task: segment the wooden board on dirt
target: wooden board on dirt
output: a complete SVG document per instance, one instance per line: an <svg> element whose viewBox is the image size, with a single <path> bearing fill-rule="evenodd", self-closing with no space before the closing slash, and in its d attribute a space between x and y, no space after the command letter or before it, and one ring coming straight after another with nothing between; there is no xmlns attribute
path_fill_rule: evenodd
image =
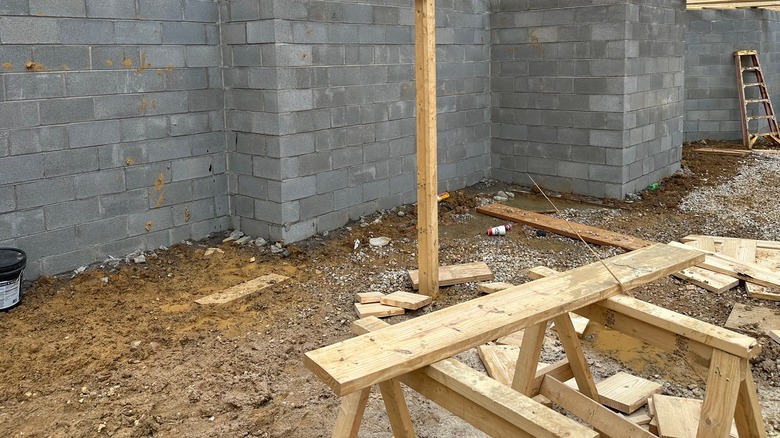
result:
<svg viewBox="0 0 780 438"><path fill-rule="evenodd" d="M709 291L719 293L726 291L739 285L739 280L725 274L720 273L697 267L692 267L673 274L674 276L701 287Z"/></svg>
<svg viewBox="0 0 780 438"><path fill-rule="evenodd" d="M624 372L620 372L598 383L597 388L601 403L626 414L630 414L646 404L648 398L657 393L660 393L663 389L662 385Z"/></svg>
<svg viewBox="0 0 780 438"><path fill-rule="evenodd" d="M230 302L242 297L255 293L288 279L289 277L276 274L267 274L237 285L198 299L195 302L202 305L211 304L222 304Z"/></svg>
<svg viewBox="0 0 780 438"><path fill-rule="evenodd" d="M397 291L382 297L381 296L380 303L385 305L399 307L410 310L416 310L428 305L432 302L432 297L424 295L402 291Z"/></svg>
<svg viewBox="0 0 780 438"><path fill-rule="evenodd" d="M587 318L577 315L573 313L568 313L578 337L582 337L585 331L590 320ZM554 322L550 329L555 330L555 326Z"/></svg>
<svg viewBox="0 0 780 438"><path fill-rule="evenodd" d="M687 235L680 240L683 242L688 242L696 240L700 240L704 238L712 238L717 245L721 244L728 238L720 236L692 235ZM764 240L755 240L757 249L780 250L780 242L776 241Z"/></svg>
<svg viewBox="0 0 780 438"><path fill-rule="evenodd" d="M739 279L770 287L780 287L780 274L775 273L768 269L753 263L743 262L732 257L695 247L695 242L689 242L685 244L674 242L669 242L670 246L694 248L703 252L706 254L705 260L697 265L699 267L726 274Z"/></svg>
<svg viewBox="0 0 780 438"><path fill-rule="evenodd" d="M736 303L725 325L726 328L745 331L752 333L763 335L767 335L772 330L780 326L780 311L764 307L756 306L750 306L738 303Z"/></svg>
<svg viewBox="0 0 780 438"><path fill-rule="evenodd" d="M455 265L439 266L439 286L448 286L452 285L478 281L488 281L493 280L494 276L489 267L483 262L468 263ZM409 270L408 274L411 280L414 289L419 289L419 270Z"/></svg>
<svg viewBox="0 0 780 438"><path fill-rule="evenodd" d="M779 344L780 344L780 329L776 330L770 330L769 333L769 337Z"/></svg>
<svg viewBox="0 0 780 438"><path fill-rule="evenodd" d="M684 398L655 394L653 397L653 403L656 413L654 420L656 420L658 425L658 435L663 438L696 438L701 414L702 400ZM731 437L737 437L736 425L733 422L730 434Z"/></svg>
<svg viewBox="0 0 780 438"><path fill-rule="evenodd" d="M504 282L490 282L488 283L481 283L477 285L477 289L479 292L489 294L515 286L513 284Z"/></svg>
<svg viewBox="0 0 780 438"><path fill-rule="evenodd" d="M702 153L720 155L743 157L750 155L751 151L746 150L732 149L703 148L698 148L693 150L698 153Z"/></svg>
<svg viewBox="0 0 780 438"><path fill-rule="evenodd" d="M360 319L371 316L375 316L380 318L399 315L406 313L404 309L399 307L384 305L380 303L373 303L365 304L355 303L355 309Z"/></svg>
<svg viewBox="0 0 780 438"><path fill-rule="evenodd" d="M357 293L358 302L362 304L378 303L385 294L380 292L365 292L363 293Z"/></svg>
<svg viewBox="0 0 780 438"><path fill-rule="evenodd" d="M631 236L548 216L496 203L477 208L477 212L490 216L508 220L574 238L579 239L577 233L587 242L603 245L608 245L623 248L629 251L652 245L654 242Z"/></svg>

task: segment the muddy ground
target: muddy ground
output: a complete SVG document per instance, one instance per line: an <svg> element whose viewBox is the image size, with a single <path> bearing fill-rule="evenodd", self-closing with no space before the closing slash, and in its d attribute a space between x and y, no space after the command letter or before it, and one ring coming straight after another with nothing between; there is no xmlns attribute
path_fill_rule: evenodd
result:
<svg viewBox="0 0 780 438"><path fill-rule="evenodd" d="M13 437L172 436L203 437L330 437L339 400L302 365L302 353L350 337L350 324L356 317L352 307L355 292L412 290L404 271L416 268L416 232L413 205L369 217L348 227L286 247L290 255L272 254L268 247L222 243L223 235L146 254L146 262L97 265L80 274L45 277L26 287L21 305L0 314L0 430ZM515 190L520 198L524 189L486 181L456 194L441 205L441 264L484 260L495 272L497 281L525 283L528 268L541 264L564 270L593 261L589 252L573 240L517 226L504 238L484 236L484 229L501 221L479 215L473 210L501 189ZM602 203L613 208L608 214L573 211L574 219L663 242L703 231L705 218L676 209L682 197L698 187L716 185L735 177L740 166L756 159L696 154L688 144L684 152L684 170L634 201L602 201L562 195L556 202L583 208L579 201ZM705 373L698 368L590 325L583 342L597 378L621 369L664 383L667 394L701 397ZM668 277L636 291L639 298L722 326L735 302L780 309L778 303L749 299L742 287L717 295ZM763 352L752 363L770 435L780 426L780 346L760 335ZM482 436L430 403L410 394L413 419L420 437ZM201 306L192 300L268 273L284 274L289 280L228 304ZM387 320L391 324L478 296L475 283L444 288L440 299L427 308ZM372 395L360 436L392 437L378 394ZM755 230L725 227L722 235L759 239ZM391 244L380 249L367 246L369 237L390 236ZM601 257L621 252L612 248L596 248ZM462 358L479 369L475 355L466 353ZM203 256L208 247L218 247L224 252ZM736 201L727 208L756 208ZM547 206L529 194L534 205Z"/></svg>

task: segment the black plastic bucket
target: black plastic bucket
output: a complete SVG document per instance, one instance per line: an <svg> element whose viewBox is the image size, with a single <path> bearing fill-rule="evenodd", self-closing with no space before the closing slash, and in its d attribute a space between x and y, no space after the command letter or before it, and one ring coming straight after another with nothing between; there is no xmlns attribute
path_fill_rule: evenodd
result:
<svg viewBox="0 0 780 438"><path fill-rule="evenodd" d="M22 278L22 274L25 267L27 258L25 252L19 249L13 248L0 248L0 310L6 309L14 306L19 303Z"/></svg>

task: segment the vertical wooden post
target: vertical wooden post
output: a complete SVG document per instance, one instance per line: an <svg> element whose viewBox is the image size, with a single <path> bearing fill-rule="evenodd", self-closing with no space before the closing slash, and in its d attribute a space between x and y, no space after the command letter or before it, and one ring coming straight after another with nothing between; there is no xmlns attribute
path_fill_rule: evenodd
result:
<svg viewBox="0 0 780 438"><path fill-rule="evenodd" d="M740 358L717 349L713 349L713 353L710 365L709 371L697 434L696 438L728 438L734 418L741 385L741 377L742 364Z"/></svg>
<svg viewBox="0 0 780 438"><path fill-rule="evenodd" d="M435 4L435 0L415 0L415 30L417 122L417 191L419 290L423 294L437 298L439 290L438 271L438 216L437 193L437 134L436 111Z"/></svg>
<svg viewBox="0 0 780 438"><path fill-rule="evenodd" d="M537 395L533 393L536 372L542 349L547 325L547 321L528 327L524 331L523 338L520 349L511 388L527 396L532 397Z"/></svg>
<svg viewBox="0 0 780 438"><path fill-rule="evenodd" d="M342 398L332 436L334 438L357 438L360 426L370 393L371 387L367 387L359 391L346 395Z"/></svg>

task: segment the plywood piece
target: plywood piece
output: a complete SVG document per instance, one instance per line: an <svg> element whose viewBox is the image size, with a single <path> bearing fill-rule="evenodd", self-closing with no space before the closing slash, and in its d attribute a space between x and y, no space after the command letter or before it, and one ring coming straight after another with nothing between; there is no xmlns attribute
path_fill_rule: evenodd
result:
<svg viewBox="0 0 780 438"><path fill-rule="evenodd" d="M771 330L776 327L780 327L780 311L764 307L756 306L749 306L744 304L736 303L733 308L731 313L728 318L725 327L727 328L765 335Z"/></svg>
<svg viewBox="0 0 780 438"><path fill-rule="evenodd" d="M418 263L419 281L415 289L420 289L422 294L435 298L439 295L440 277L439 257L437 175L437 127L435 13L435 0L415 0L415 43L416 103L417 201Z"/></svg>
<svg viewBox="0 0 780 438"><path fill-rule="evenodd" d="M381 298L386 294L379 292L366 292L362 293L357 293L358 302L362 304L379 303Z"/></svg>
<svg viewBox="0 0 780 438"><path fill-rule="evenodd" d="M511 386L519 353L519 347L511 345L486 345L477 346L478 354L490 377L507 386ZM537 364L537 372L550 364L540 363Z"/></svg>
<svg viewBox="0 0 780 438"><path fill-rule="evenodd" d="M201 298L194 301L201 305L211 304L222 304L230 302L243 297L260 291L284 281L290 278L285 276L276 274L267 274L251 280Z"/></svg>
<svg viewBox="0 0 780 438"><path fill-rule="evenodd" d="M501 337L496 340L497 344L507 345L511 345L519 347L522 345L522 341L524 337L524 330L520 330L510 334L506 336Z"/></svg>
<svg viewBox="0 0 780 438"><path fill-rule="evenodd" d="M569 316L575 331L578 337L582 337L583 336L589 322L589 319L575 314L573 313L569 313ZM553 324L551 328L555 331L555 324Z"/></svg>
<svg viewBox="0 0 780 438"><path fill-rule="evenodd" d="M481 283L477 285L477 289L479 292L489 294L503 290L514 286L513 284L504 282L491 282L487 283Z"/></svg>
<svg viewBox="0 0 780 438"><path fill-rule="evenodd" d="M701 254L685 248L675 248L661 243L563 272L558 275L516 286L506 290L467 301L393 325L377 332L352 338L305 353L304 364L339 395L347 394L379 382L395 377L522 329L632 289L701 261ZM612 273L605 269L604 263L608 266Z"/></svg>
<svg viewBox="0 0 780 438"><path fill-rule="evenodd" d="M770 330L769 333L769 337L779 344L780 344L780 330Z"/></svg>
<svg viewBox="0 0 780 438"><path fill-rule="evenodd" d="M627 414L631 414L647 403L647 399L654 394L663 391L663 385L623 372L620 372L596 384L601 403L607 406Z"/></svg>
<svg viewBox="0 0 780 438"><path fill-rule="evenodd" d="M712 292L721 293L738 286L739 280L728 275L697 267L692 267L674 274L674 276L701 287Z"/></svg>
<svg viewBox="0 0 780 438"><path fill-rule="evenodd" d="M618 247L631 251L654 244L654 242L631 236L548 216L496 203L477 208L477 212L490 216L508 220L573 238L579 240L578 233L587 242Z"/></svg>
<svg viewBox="0 0 780 438"><path fill-rule="evenodd" d="M432 297L424 295L402 291L397 291L385 296L381 297L380 302L381 304L398 307L410 310L416 310L432 303Z"/></svg>
<svg viewBox="0 0 780 438"><path fill-rule="evenodd" d="M365 318L370 316L383 317L395 316L404 314L405 310L402 308L384 305L380 303L373 303L365 304L355 303L355 309L359 318Z"/></svg>
<svg viewBox="0 0 780 438"><path fill-rule="evenodd" d="M489 281L493 279L494 275L488 266L483 262L470 263L444 266L439 267L439 276L438 278L439 286L447 286L469 282L484 281ZM409 270L408 274L411 280L414 290L419 288L419 270Z"/></svg>
<svg viewBox="0 0 780 438"><path fill-rule="evenodd" d="M702 401L700 400L677 397L655 394L653 400L656 412L654 419L657 423L658 431L658 435L663 438L696 438L701 414ZM737 437L735 426L732 422L730 437Z"/></svg>

